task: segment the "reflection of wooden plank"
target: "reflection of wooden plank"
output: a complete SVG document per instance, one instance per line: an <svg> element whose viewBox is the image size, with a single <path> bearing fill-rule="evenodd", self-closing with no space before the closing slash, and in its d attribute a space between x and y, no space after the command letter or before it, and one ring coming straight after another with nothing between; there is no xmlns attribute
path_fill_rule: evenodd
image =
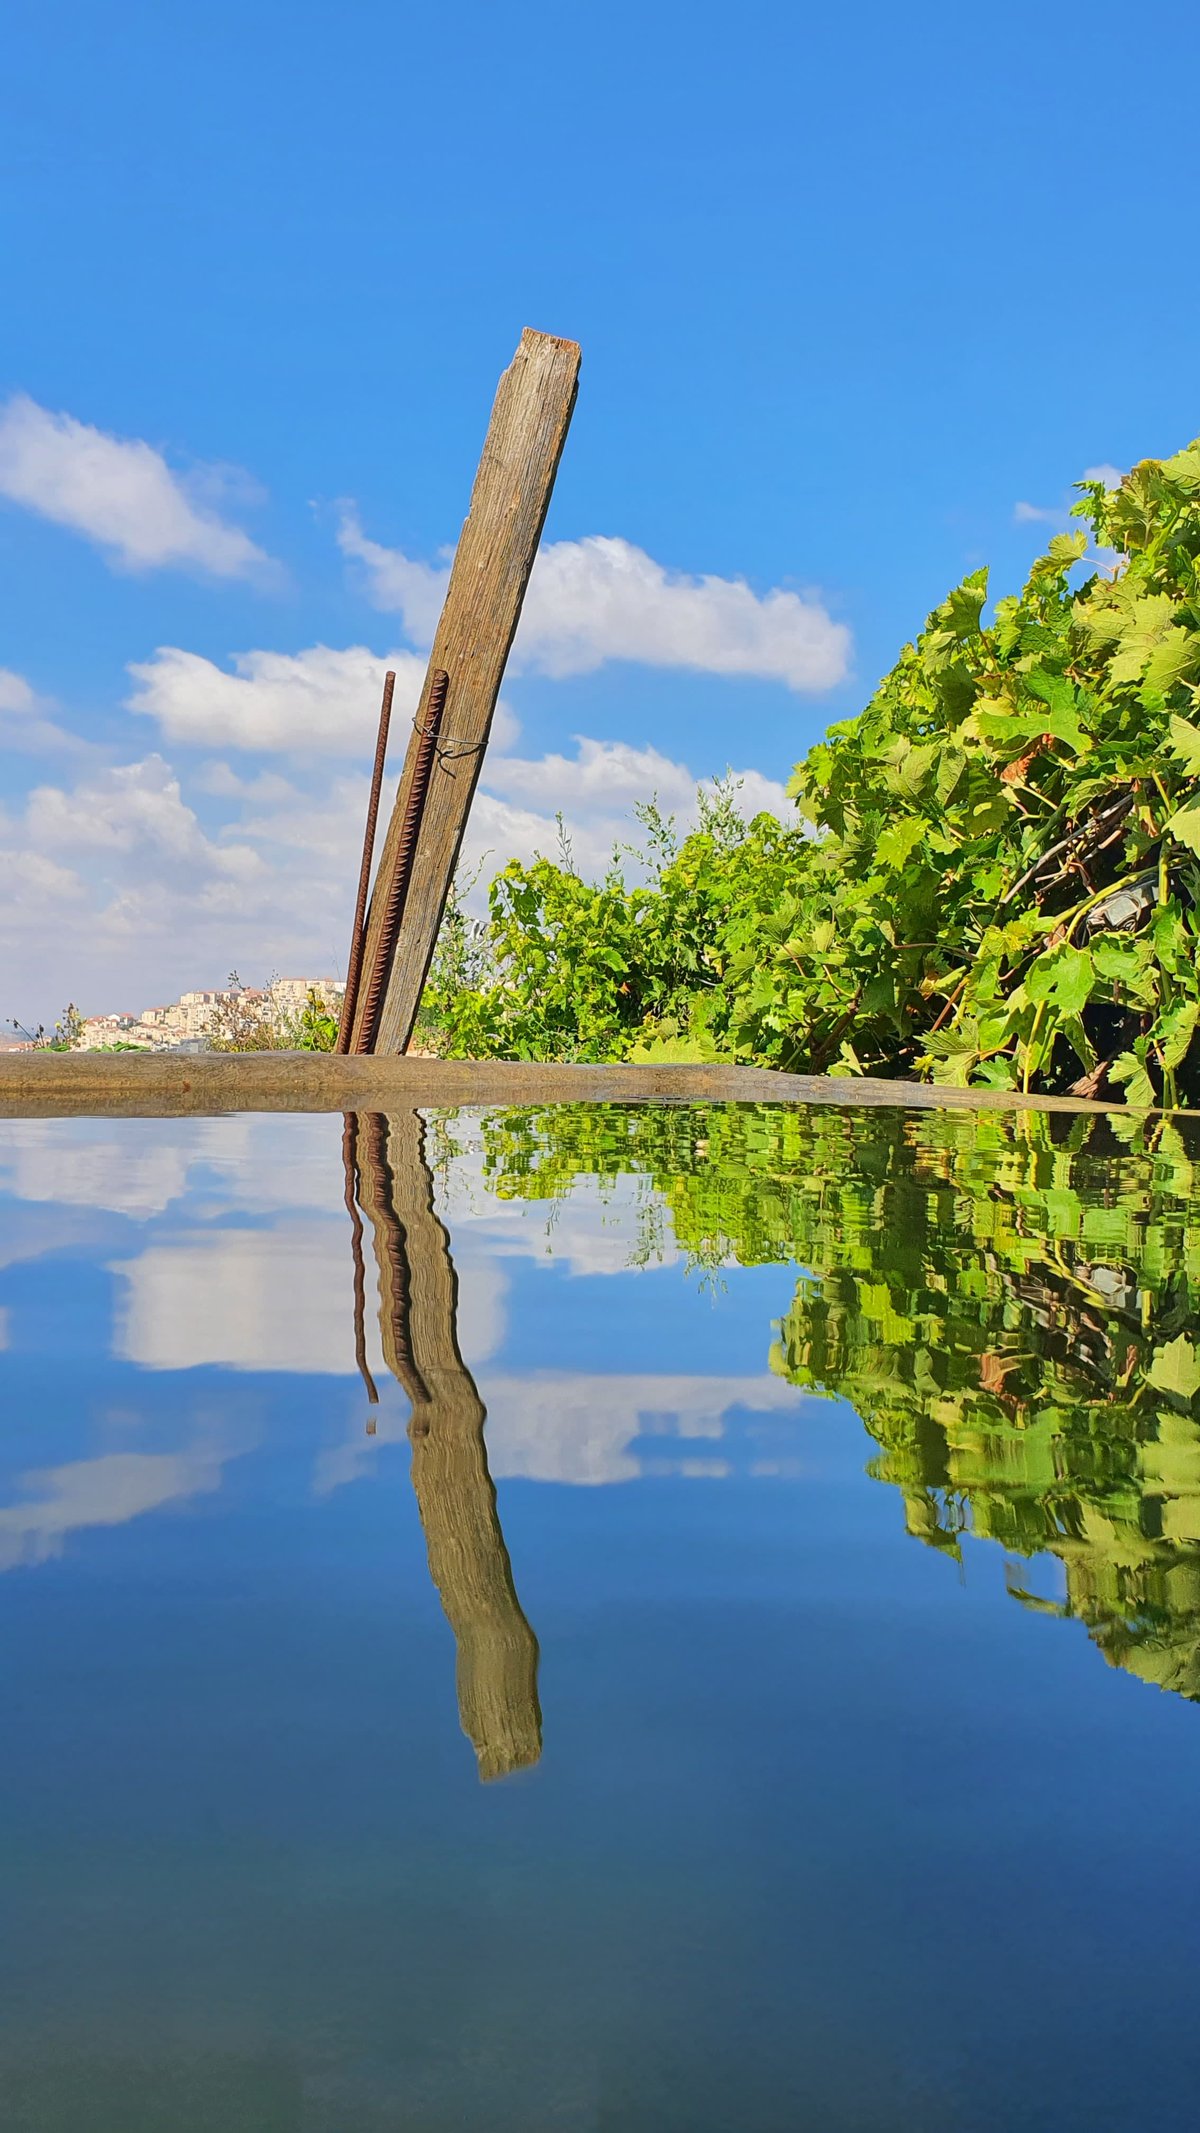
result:
<svg viewBox="0 0 1200 2133"><path fill-rule="evenodd" d="M374 970L390 890L395 882L404 819L417 773L420 731L427 721L433 676L442 669L448 677L448 692L375 1045L378 1052L403 1054L411 1034L475 789L509 652L539 540L576 396L580 357L578 344L527 329L497 391L467 518L462 530L392 817L381 855L368 918L364 970ZM362 1030L364 1000L360 997L352 1050Z"/></svg>
<svg viewBox="0 0 1200 2133"><path fill-rule="evenodd" d="M358 1144L362 1205L373 1227L380 1279L381 1327L384 1358L411 1400L412 1471L432 1576L457 1643L457 1686L461 1724L476 1748L481 1778L490 1779L537 1762L541 1751L541 1717L537 1691L538 1644L518 1602L486 1460L483 1405L457 1341L457 1280L444 1229L435 1211L420 1116L407 1111L387 1120L377 1113L360 1116Z"/></svg>

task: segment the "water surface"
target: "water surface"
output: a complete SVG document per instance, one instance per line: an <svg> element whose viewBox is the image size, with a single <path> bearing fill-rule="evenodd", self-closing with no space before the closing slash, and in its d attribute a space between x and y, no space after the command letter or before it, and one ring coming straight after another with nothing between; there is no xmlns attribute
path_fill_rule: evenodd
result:
<svg viewBox="0 0 1200 2133"><path fill-rule="evenodd" d="M1200 1219L1188 1145L1175 1128L720 1106L577 1107L480 1115L0 1124L0 2123L26 2133L376 2133L376 2129L958 2129L1191 2128L1198 2087L1195 1803L1200 1772L1200 1342L1194 1310Z"/></svg>

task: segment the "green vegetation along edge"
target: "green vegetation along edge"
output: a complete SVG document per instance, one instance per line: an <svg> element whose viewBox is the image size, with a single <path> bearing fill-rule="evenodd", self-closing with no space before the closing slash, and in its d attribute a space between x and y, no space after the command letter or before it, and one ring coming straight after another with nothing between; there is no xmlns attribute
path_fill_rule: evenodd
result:
<svg viewBox="0 0 1200 2133"><path fill-rule="evenodd" d="M1200 1101L1200 721L1200 440L1167 461L1143 461L1114 492L1085 482L1076 511L1093 529L1055 537L1019 597L1001 599L985 624L986 571L969 576L932 615L858 716L832 729L795 770L796 826L762 815L746 825L727 790L706 801L698 829L679 843L653 804L643 810L645 881L628 882L618 858L600 885L578 876L565 841L557 861L511 862L492 883L488 926L475 930L452 905L426 996L426 1022L438 1050L455 1057L593 1061L724 1060L811 1074L917 1076L944 1084L1103 1097L1140 1108Z"/></svg>

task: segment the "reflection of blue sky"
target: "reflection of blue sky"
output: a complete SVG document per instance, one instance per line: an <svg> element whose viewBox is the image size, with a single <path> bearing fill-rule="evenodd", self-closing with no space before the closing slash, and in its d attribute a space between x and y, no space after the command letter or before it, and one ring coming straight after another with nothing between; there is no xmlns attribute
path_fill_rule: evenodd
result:
<svg viewBox="0 0 1200 2133"><path fill-rule="evenodd" d="M428 1574L398 1387L381 1370L377 1436L354 1367L338 1119L0 1127L0 1565L38 1567L0 1580L0 2122L42 2133L126 2133L130 2127L494 2128L496 2133L720 2133L814 2127L990 2133L1191 2130L1200 2062L1193 2013L1200 1865L1186 1840L1200 1772L1196 1711L1101 1665L1085 1637L1059 1636L1004 1594L1000 1555L967 1551L965 1574L903 1533L891 1492L863 1478L870 1445L843 1406L802 1398L763 1371L772 1322L792 1296L790 1269L727 1270L725 1290L706 1293L678 1262L624 1270L641 1233L636 1193L580 1192L555 1214L489 1202L467 1153L448 1193L464 1349L488 1406L487 1445L517 1592L540 1642L544 1753L537 1770L484 1789L458 1722L453 1639ZM1113 1933L1122 1965L1114 2020Z"/></svg>
<svg viewBox="0 0 1200 2133"><path fill-rule="evenodd" d="M60 1551L67 1535L197 1505L223 1488L231 1462L288 1430L297 1405L315 1400L324 1425L309 1454L309 1488L321 1499L406 1454L407 1404L382 1365L376 1318L376 1276L368 1229L368 1340L382 1402L370 1436L353 1356L351 1261L337 1117L223 1120L13 1122L0 1129L0 1347L8 1335L6 1428L0 1441L0 1567L45 1560ZM630 1266L644 1239L648 1190L642 1180L603 1189L589 1179L555 1208L494 1200L482 1178L477 1146L460 1121L460 1150L437 1183L458 1274L460 1342L488 1408L487 1449L493 1477L592 1486L661 1473L702 1480L735 1472L777 1474L793 1465L797 1394L763 1368L770 1322L791 1293L785 1270L731 1271L724 1286L702 1294L681 1265L665 1224L648 1265ZM229 1426L234 1385L259 1386L253 1431Z"/></svg>

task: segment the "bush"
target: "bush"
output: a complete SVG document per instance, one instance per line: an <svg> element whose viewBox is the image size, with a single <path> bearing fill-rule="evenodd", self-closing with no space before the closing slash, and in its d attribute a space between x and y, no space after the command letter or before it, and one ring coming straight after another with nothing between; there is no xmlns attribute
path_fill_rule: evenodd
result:
<svg viewBox="0 0 1200 2133"><path fill-rule="evenodd" d="M986 571L975 572L935 611L858 716L834 727L798 766L790 787L807 830L739 820L729 791L679 846L654 808L642 811L649 844L647 881L630 886L617 863L601 885L585 884L567 863L509 864L491 885L489 979L436 999L448 1050L532 1058L723 1057L810 1072L906 1074L1025 1090L1121 1091L1134 1106L1199 1099L1200 725L1194 722L1200 672L1200 440L1171 459L1138 465L1114 493L1085 482L1077 508L1114 561L1073 583L1089 547L1086 532L1055 537L1019 596L1003 599L985 624Z"/></svg>

